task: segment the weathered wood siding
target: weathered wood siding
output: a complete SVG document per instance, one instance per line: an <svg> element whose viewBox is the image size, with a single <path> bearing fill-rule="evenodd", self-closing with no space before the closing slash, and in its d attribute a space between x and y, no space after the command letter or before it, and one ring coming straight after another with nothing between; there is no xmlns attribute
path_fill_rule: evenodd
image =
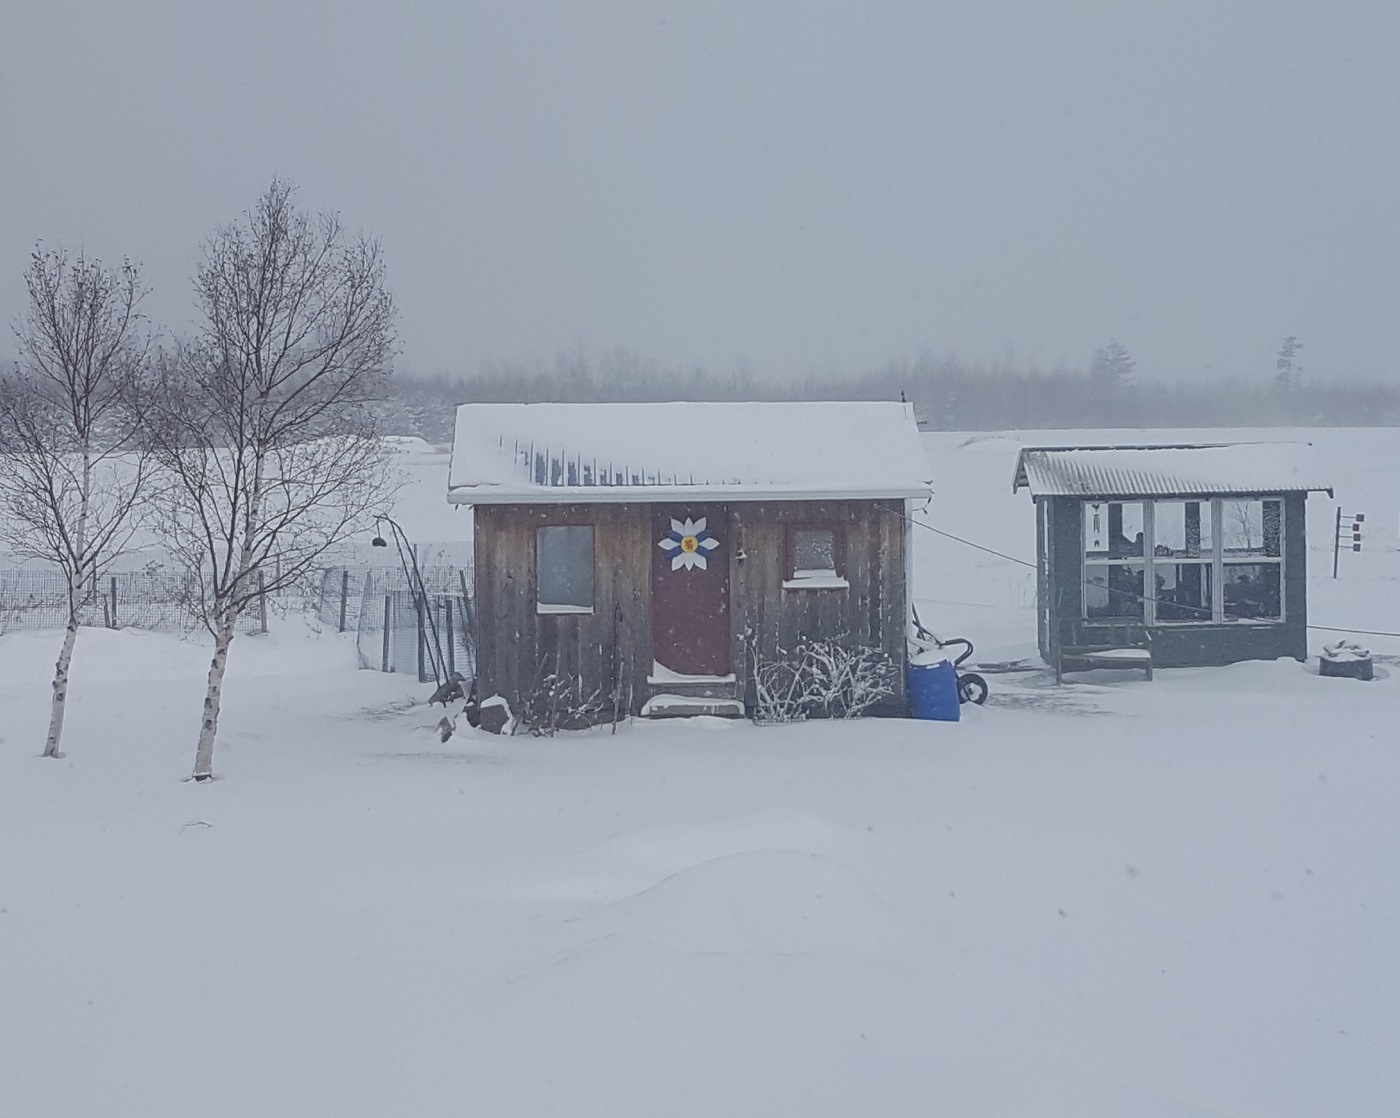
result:
<svg viewBox="0 0 1400 1118"><path fill-rule="evenodd" d="M475 565L479 693L483 698L500 693L519 711L521 701L549 671L582 679L585 695L599 689L610 694L616 675L636 706L646 698L646 677L651 665L650 607L651 511L647 504L524 506L520 505L480 506L475 507ZM592 525L594 529L594 608L592 614L537 614L536 529L548 525Z"/></svg>
<svg viewBox="0 0 1400 1118"><path fill-rule="evenodd" d="M840 639L842 643L880 648L898 665L898 694L873 713L900 715L907 713L904 684L906 658L905 631L908 608L906 597L903 501L764 502L731 504L731 530L735 544L731 587L735 642L734 663L747 704L753 701L749 677L754 647L763 657L778 657L804 639ZM838 525L844 533L846 589L783 589L787 568L787 530L794 525Z"/></svg>
<svg viewBox="0 0 1400 1118"><path fill-rule="evenodd" d="M650 504L477 506L474 510L478 683L482 697L501 693L516 707L547 671L582 678L585 693L610 692L618 675L635 713L651 692L646 681L652 665L651 568L656 541ZM898 664L898 693L875 713L904 715L905 626L907 615L903 501L765 502L732 503L713 530L729 537L733 659L739 694L752 704L748 678L753 648L766 657L777 657L804 638L829 639L880 648ZM536 531L541 525L593 525L594 529L595 599L593 614L537 614L536 609ZM838 525L844 533L846 589L786 589L788 527L794 525Z"/></svg>

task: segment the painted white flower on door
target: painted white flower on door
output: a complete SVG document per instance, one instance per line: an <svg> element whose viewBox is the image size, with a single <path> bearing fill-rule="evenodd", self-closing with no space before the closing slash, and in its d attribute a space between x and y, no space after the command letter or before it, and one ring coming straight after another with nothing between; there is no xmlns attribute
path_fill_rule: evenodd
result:
<svg viewBox="0 0 1400 1118"><path fill-rule="evenodd" d="M706 554L719 546L719 541L706 530L707 519L703 517L696 520L687 519L683 521L671 519L671 531L657 545L672 555L671 570L698 568L702 570L707 569Z"/></svg>

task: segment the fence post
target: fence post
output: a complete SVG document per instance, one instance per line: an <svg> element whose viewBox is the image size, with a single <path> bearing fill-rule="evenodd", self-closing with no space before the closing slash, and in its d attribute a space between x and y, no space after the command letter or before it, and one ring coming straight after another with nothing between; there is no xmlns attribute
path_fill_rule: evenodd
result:
<svg viewBox="0 0 1400 1118"><path fill-rule="evenodd" d="M420 596L414 593L415 608L417 627L417 663L418 683L426 682L425 659L425 604Z"/></svg>
<svg viewBox="0 0 1400 1118"><path fill-rule="evenodd" d="M111 602L109 627L113 629L118 628L117 611L117 577L114 575L110 577L110 598Z"/></svg>
<svg viewBox="0 0 1400 1118"><path fill-rule="evenodd" d="M445 613L445 627L448 639L446 651L447 659L447 674L449 678L455 671L455 632L453 625L452 599L450 595L443 598Z"/></svg>
<svg viewBox="0 0 1400 1118"><path fill-rule="evenodd" d="M257 572L258 578L258 590L260 621L260 632L265 635L268 631L267 620L267 610L266 597L264 585L264 576L260 567Z"/></svg>
<svg viewBox="0 0 1400 1118"><path fill-rule="evenodd" d="M349 573L347 568L342 571L339 616L338 631L344 634L346 627L347 603Z"/></svg>
<svg viewBox="0 0 1400 1118"><path fill-rule="evenodd" d="M392 594L385 596L383 624L382 671L387 673L393 670L390 664L390 657L393 604Z"/></svg>

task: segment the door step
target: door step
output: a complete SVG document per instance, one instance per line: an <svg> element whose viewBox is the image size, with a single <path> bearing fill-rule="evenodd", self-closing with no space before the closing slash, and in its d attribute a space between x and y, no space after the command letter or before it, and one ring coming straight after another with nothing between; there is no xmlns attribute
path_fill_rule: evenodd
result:
<svg viewBox="0 0 1400 1118"><path fill-rule="evenodd" d="M666 693L651 696L643 705L640 712L642 718L675 718L704 716L730 718L745 718L744 704L737 699L712 696L685 695Z"/></svg>

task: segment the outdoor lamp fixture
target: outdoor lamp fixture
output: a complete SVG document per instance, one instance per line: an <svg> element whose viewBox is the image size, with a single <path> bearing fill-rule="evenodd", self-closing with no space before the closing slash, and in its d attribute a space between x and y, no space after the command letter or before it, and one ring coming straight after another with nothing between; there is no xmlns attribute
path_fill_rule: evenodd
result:
<svg viewBox="0 0 1400 1118"><path fill-rule="evenodd" d="M397 548L401 567L413 597L420 621L420 633L424 622L431 636L432 648L428 658L431 662L434 681L441 690L446 669L446 662L434 612L429 606L427 591L412 547L402 527L391 517L386 514L380 514L375 517L376 533L371 542L371 546L387 548L389 544L382 530L386 524Z"/></svg>

